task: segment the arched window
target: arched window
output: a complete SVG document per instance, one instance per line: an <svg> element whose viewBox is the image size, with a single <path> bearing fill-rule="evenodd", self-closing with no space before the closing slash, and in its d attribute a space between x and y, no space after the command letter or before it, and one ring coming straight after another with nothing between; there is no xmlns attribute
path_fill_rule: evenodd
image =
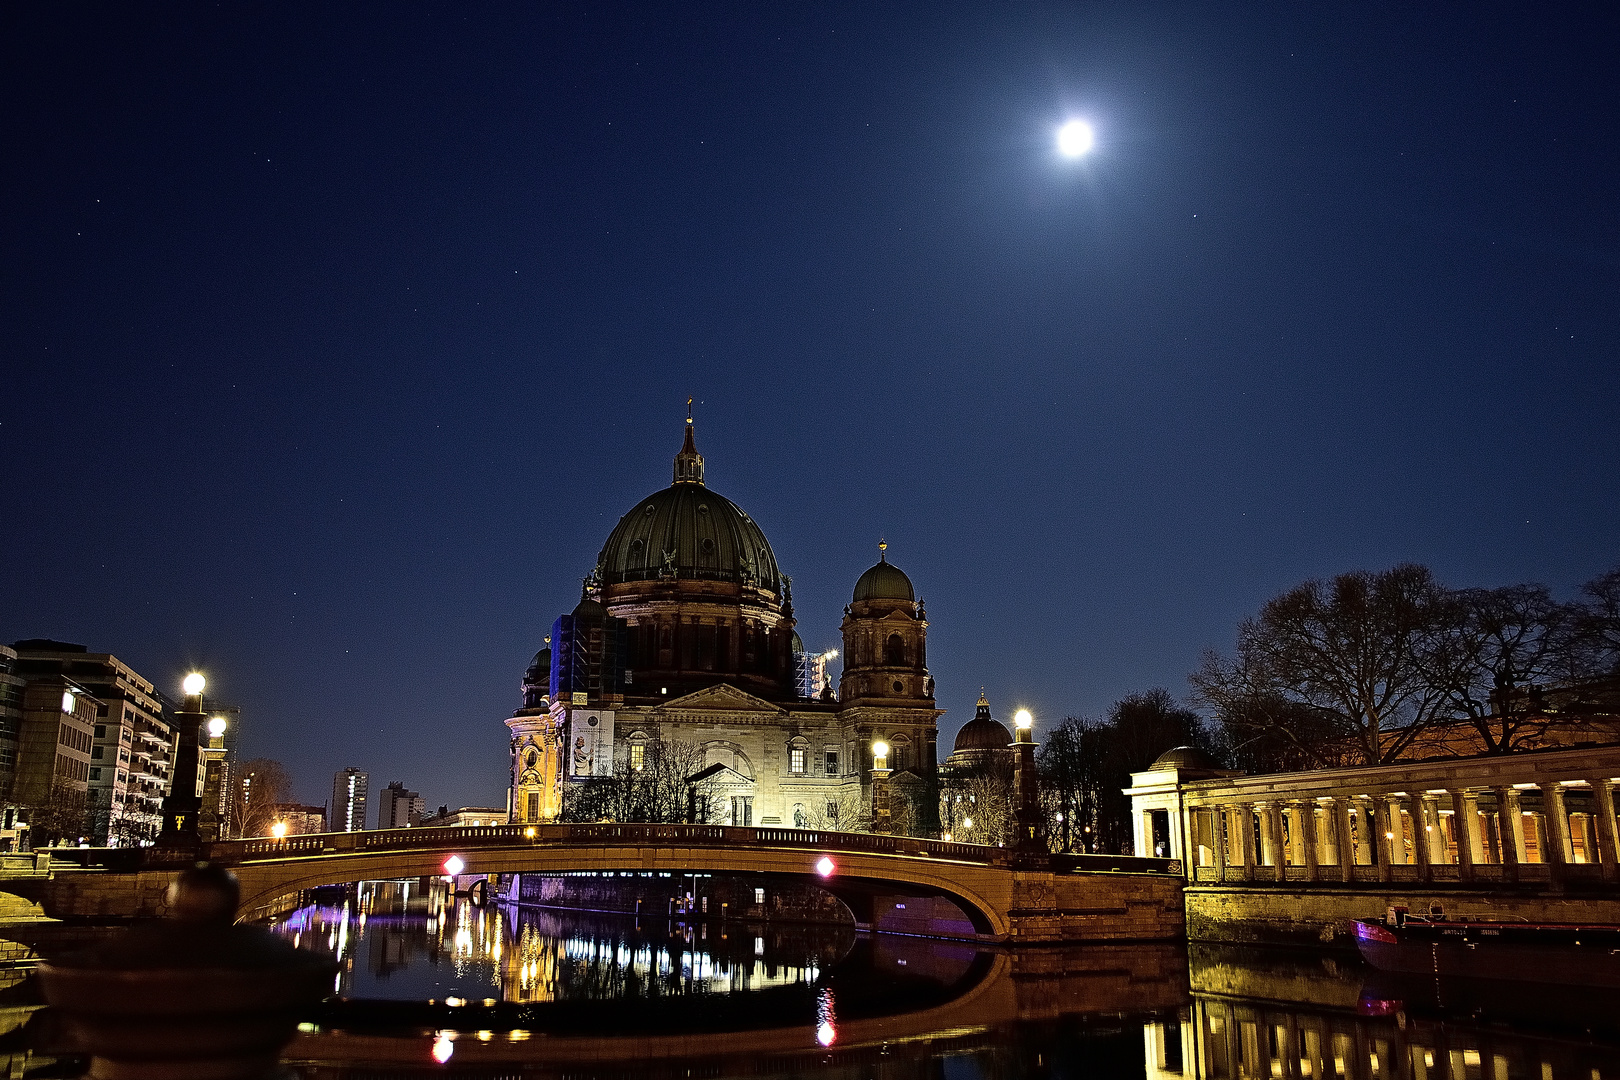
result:
<svg viewBox="0 0 1620 1080"><path fill-rule="evenodd" d="M902 666L906 663L905 654L905 644L900 634L894 633L888 637L885 653L885 663L890 666Z"/></svg>
<svg viewBox="0 0 1620 1080"><path fill-rule="evenodd" d="M911 764L909 739L904 734L893 736L890 740L890 746L889 767L896 772L908 768Z"/></svg>
<svg viewBox="0 0 1620 1080"><path fill-rule="evenodd" d="M808 741L802 737L796 737L790 741L788 748L788 770L791 775L801 776L808 772Z"/></svg>

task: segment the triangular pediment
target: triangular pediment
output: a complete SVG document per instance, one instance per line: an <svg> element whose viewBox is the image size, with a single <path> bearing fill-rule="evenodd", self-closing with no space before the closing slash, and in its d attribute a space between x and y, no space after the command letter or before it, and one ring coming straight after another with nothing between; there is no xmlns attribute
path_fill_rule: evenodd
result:
<svg viewBox="0 0 1620 1080"><path fill-rule="evenodd" d="M786 714L782 707L727 684L721 683L660 704L653 712L658 713L699 711L768 713L779 716Z"/></svg>
<svg viewBox="0 0 1620 1080"><path fill-rule="evenodd" d="M729 766L722 763L714 763L687 778L687 784L700 784L718 786L752 786L755 782Z"/></svg>

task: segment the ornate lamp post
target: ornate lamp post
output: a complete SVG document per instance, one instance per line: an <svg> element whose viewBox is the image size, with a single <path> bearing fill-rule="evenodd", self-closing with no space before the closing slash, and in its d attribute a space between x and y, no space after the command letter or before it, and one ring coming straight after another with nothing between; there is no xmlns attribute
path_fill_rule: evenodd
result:
<svg viewBox="0 0 1620 1080"><path fill-rule="evenodd" d="M872 743L874 762L872 773L872 832L882 834L890 833L892 826L888 782L891 771L888 767L889 746L882 739Z"/></svg>
<svg viewBox="0 0 1620 1080"><path fill-rule="evenodd" d="M1018 833L1013 848L1018 852L1044 856L1049 854L1045 839L1045 824L1039 801L1038 781L1034 759L1033 718L1028 710L1020 708L1014 716L1015 733L1012 748L1015 753L1015 799L1014 816Z"/></svg>
<svg viewBox="0 0 1620 1080"><path fill-rule="evenodd" d="M199 736L204 723L203 694L207 680L199 673L193 672L185 677L182 686L184 695L182 708L175 715L178 732L178 744L171 772L171 789L163 804L163 821L158 843L160 847L182 850L195 850L201 841L198 828L201 800L197 793L200 755Z"/></svg>

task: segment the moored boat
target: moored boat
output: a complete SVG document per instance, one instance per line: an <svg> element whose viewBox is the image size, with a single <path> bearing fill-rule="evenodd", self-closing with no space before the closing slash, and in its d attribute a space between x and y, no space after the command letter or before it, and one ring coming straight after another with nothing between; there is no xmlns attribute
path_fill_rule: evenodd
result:
<svg viewBox="0 0 1620 1080"><path fill-rule="evenodd" d="M1472 978L1620 988L1620 926L1496 921L1435 913L1427 916L1409 915L1402 909L1392 908L1383 922L1355 919L1354 927L1359 950L1368 963L1381 970L1450 978Z"/></svg>

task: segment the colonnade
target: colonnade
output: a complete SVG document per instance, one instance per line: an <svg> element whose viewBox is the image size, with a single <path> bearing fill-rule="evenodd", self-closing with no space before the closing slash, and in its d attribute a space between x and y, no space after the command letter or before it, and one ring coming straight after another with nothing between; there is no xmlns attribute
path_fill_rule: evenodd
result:
<svg viewBox="0 0 1620 1080"><path fill-rule="evenodd" d="M1616 818L1614 787L1620 775L1620 750L1577 750L1265 776L1155 782L1152 774L1136 774L1132 807L1139 816L1138 835L1151 834L1154 813L1171 817L1174 855L1185 860L1188 878L1199 881L1553 881L1575 877L1620 881L1620 825Z"/></svg>

